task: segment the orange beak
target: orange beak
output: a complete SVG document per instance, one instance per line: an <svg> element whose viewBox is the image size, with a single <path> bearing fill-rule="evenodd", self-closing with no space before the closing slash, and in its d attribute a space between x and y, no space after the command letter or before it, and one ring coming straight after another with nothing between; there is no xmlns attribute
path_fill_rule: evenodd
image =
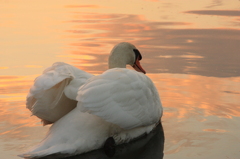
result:
<svg viewBox="0 0 240 159"><path fill-rule="evenodd" d="M141 72L145 74L146 74L146 72L142 67L140 64L139 59L139 57L138 57L135 62L133 66L132 66L136 71Z"/></svg>

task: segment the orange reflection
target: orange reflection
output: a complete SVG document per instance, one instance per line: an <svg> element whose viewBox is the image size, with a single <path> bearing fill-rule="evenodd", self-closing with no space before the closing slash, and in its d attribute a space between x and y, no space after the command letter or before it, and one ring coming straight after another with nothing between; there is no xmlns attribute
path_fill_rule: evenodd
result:
<svg viewBox="0 0 240 159"><path fill-rule="evenodd" d="M157 87L160 92L162 101L165 107L177 110L173 112L167 112L167 117L171 116L171 113L174 113L178 119L184 118L187 119L201 116L203 118L206 116L217 116L221 118L225 118L240 117L240 109L238 105L240 101L239 95L240 85L237 81L239 81L240 77L232 78L225 78L207 77L195 75L167 74L151 74L150 77L154 80Z"/></svg>
<svg viewBox="0 0 240 159"><path fill-rule="evenodd" d="M0 67L0 69L8 69L10 67Z"/></svg>
<svg viewBox="0 0 240 159"><path fill-rule="evenodd" d="M69 8L89 8L96 9L101 7L97 5L67 5L64 7Z"/></svg>
<svg viewBox="0 0 240 159"><path fill-rule="evenodd" d="M0 76L0 94L3 96L16 96L16 94L26 93L29 89L30 87L29 83L30 81L26 77L20 76Z"/></svg>
<svg viewBox="0 0 240 159"><path fill-rule="evenodd" d="M77 59L88 60L92 60L97 59L93 56L87 55L59 55L59 57L73 58Z"/></svg>
<svg viewBox="0 0 240 159"><path fill-rule="evenodd" d="M36 65L25 65L26 68L42 68L44 66Z"/></svg>
<svg viewBox="0 0 240 159"><path fill-rule="evenodd" d="M29 133L30 129L28 128L33 127L40 127L41 125L40 120L35 117L31 117L31 113L27 108L26 110L25 102L26 96L33 82L34 78L31 76L0 76L0 121L4 121L5 122L1 122L0 130L1 138L2 136L5 140L8 139L22 139L30 136L31 134ZM42 129L42 131L47 131L44 129Z"/></svg>
<svg viewBox="0 0 240 159"><path fill-rule="evenodd" d="M227 142L220 141L223 138L229 139L228 135L236 137L239 132L236 126L239 120L240 114L240 109L239 105L240 101L239 94L240 96L240 85L239 83L240 77L222 78L201 76L199 75L173 74L147 74L154 82L159 92L164 109L162 121L165 132L166 143L165 144L165 154L170 156L172 155L179 156L178 152L190 154L194 147L194 151L204 148L211 148L213 144L216 147ZM232 141L227 144L233 145L237 143Z"/></svg>
<svg viewBox="0 0 240 159"><path fill-rule="evenodd" d="M222 133L227 132L226 130L216 129L205 129L202 131L213 132L218 132Z"/></svg>

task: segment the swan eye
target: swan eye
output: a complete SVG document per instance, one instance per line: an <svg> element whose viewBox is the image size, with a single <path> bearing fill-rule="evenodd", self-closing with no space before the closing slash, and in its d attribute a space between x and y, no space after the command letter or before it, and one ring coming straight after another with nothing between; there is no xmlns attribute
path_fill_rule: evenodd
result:
<svg viewBox="0 0 240 159"><path fill-rule="evenodd" d="M140 59L141 61L142 57L138 49L133 49L133 50L135 54L135 62L139 56L139 61Z"/></svg>

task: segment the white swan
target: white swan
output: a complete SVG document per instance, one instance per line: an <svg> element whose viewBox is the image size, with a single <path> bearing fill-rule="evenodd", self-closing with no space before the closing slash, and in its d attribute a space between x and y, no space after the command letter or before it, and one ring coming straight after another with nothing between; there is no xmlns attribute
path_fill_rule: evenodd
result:
<svg viewBox="0 0 240 159"><path fill-rule="evenodd" d="M31 88L28 95L26 104L28 109L32 112L32 115L34 115L41 119L44 126L45 125L50 124L55 122L76 107L77 103L76 98L79 87L83 85L89 78L93 76L93 75L79 69L71 65L61 62L56 62L50 67L44 70L42 75L36 78L34 84ZM124 62L120 60L125 60L121 54L116 54L116 56L110 56L109 63L109 68L120 67L126 67ZM120 43L117 48L123 51L128 48L124 46L127 46L134 48L135 54L138 54L141 59L141 55L137 49L132 45L128 43ZM145 73L138 60L136 60L134 64L131 64L136 70Z"/></svg>
<svg viewBox="0 0 240 159"><path fill-rule="evenodd" d="M145 73L139 62L142 58L141 55L134 45L124 42L115 46L111 52L109 59L109 69L102 74L97 76L91 77L83 86L79 88L77 98L77 107L55 122L50 129L45 139L36 147L30 151L19 156L28 158L41 157L49 155L62 153L60 154L74 155L90 151L102 147L107 139L112 136L116 144L124 143L151 131L159 121L162 115L162 107L157 90L153 83L147 76L142 73L137 72L133 70L126 69L126 65L128 64L132 66L137 70Z"/></svg>

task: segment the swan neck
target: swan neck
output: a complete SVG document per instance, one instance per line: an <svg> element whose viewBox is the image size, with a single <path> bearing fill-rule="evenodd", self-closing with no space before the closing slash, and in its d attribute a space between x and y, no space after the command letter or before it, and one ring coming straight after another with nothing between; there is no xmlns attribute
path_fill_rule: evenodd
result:
<svg viewBox="0 0 240 159"><path fill-rule="evenodd" d="M115 60L111 58L109 58L109 63L108 61L109 69L114 68L126 68L126 64L127 66L126 62L119 60Z"/></svg>
<svg viewBox="0 0 240 159"><path fill-rule="evenodd" d="M126 68L126 65L131 65L131 67L134 63L135 55L133 51L134 48L136 48L132 45L128 43L125 43L123 42L114 47L111 52L108 61L109 69L114 68Z"/></svg>

